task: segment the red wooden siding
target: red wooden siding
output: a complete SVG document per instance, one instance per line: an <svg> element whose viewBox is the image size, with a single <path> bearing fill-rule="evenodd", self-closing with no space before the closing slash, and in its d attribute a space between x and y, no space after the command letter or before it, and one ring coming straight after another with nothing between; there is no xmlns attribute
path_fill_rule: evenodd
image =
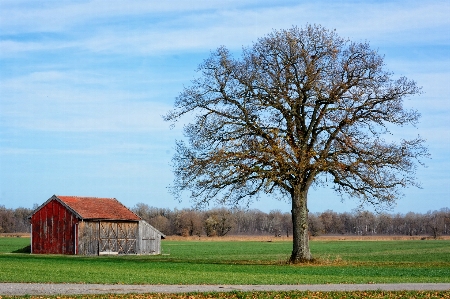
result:
<svg viewBox="0 0 450 299"><path fill-rule="evenodd" d="M32 232L32 253L39 253L70 254L75 254L75 237L76 239L75 228L78 220L73 213L56 200L52 200L31 216Z"/></svg>

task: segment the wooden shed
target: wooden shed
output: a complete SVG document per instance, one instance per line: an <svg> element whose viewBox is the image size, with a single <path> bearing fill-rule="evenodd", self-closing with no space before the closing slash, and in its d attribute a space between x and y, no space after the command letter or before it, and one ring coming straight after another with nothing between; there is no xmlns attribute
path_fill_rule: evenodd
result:
<svg viewBox="0 0 450 299"><path fill-rule="evenodd" d="M161 240L166 236L160 232L127 208L114 198L81 197L73 196L60 196L54 195L34 211L30 217L31 225L31 253L56 254L98 255L109 254L161 254Z"/></svg>

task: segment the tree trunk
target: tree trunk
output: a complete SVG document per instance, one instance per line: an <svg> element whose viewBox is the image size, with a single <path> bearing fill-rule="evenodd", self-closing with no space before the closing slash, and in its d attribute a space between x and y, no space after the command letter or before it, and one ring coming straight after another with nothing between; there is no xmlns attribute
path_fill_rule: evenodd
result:
<svg viewBox="0 0 450 299"><path fill-rule="evenodd" d="M292 197L292 209L293 235L293 249L292 254L290 260L291 263L299 263L311 261L313 260L310 250L309 245L308 220L307 198L307 194L308 190L303 190L300 188L295 188L291 195Z"/></svg>

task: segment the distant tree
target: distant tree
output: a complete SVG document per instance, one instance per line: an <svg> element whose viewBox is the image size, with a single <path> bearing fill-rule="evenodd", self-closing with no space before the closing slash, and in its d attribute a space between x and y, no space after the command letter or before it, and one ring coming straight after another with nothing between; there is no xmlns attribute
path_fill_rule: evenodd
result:
<svg viewBox="0 0 450 299"><path fill-rule="evenodd" d="M425 216L425 224L432 235L434 239L436 239L441 235L443 230L445 226L445 218L444 214L437 211L432 212L430 210Z"/></svg>
<svg viewBox="0 0 450 299"><path fill-rule="evenodd" d="M267 216L268 224L267 229L269 233L274 235L275 236L281 236L281 223L282 213L278 210L271 210Z"/></svg>
<svg viewBox="0 0 450 299"><path fill-rule="evenodd" d="M218 237L225 236L233 228L235 223L233 215L230 211L224 208L215 209L208 212L206 216L205 225L205 229L207 236L220 236Z"/></svg>
<svg viewBox="0 0 450 299"><path fill-rule="evenodd" d="M157 208L151 207L149 205L142 203L137 203L131 210L136 214L143 219L148 222L150 222L150 219L158 215L159 214L157 210Z"/></svg>
<svg viewBox="0 0 450 299"><path fill-rule="evenodd" d="M319 236L319 235L324 233L325 231L324 226L320 218L317 214L310 214L308 218L308 229L309 233L313 236Z"/></svg>
<svg viewBox="0 0 450 299"><path fill-rule="evenodd" d="M161 215L157 215L157 216L150 218L148 222L162 233L167 234L171 231L170 228L171 228L170 221L167 217Z"/></svg>
<svg viewBox="0 0 450 299"><path fill-rule="evenodd" d="M9 233L14 232L14 212L12 209L8 209L4 206L0 206L0 233Z"/></svg>
<svg viewBox="0 0 450 299"><path fill-rule="evenodd" d="M202 213L198 211L190 209L182 209L177 215L176 219L177 233L183 236L193 236L195 235L200 236L202 232L203 227L202 222Z"/></svg>
<svg viewBox="0 0 450 299"><path fill-rule="evenodd" d="M326 210L328 211L322 212L319 216L319 218L323 226L323 231L325 234L334 232L334 227L333 216L334 212L330 210Z"/></svg>
<svg viewBox="0 0 450 299"><path fill-rule="evenodd" d="M233 213L235 221L234 233L237 234L247 234L251 233L251 220L249 220L249 218L250 212L240 208L235 208L234 210L233 208Z"/></svg>
<svg viewBox="0 0 450 299"><path fill-rule="evenodd" d="M355 214L356 226L356 233L359 235L373 235L377 226L376 222L376 218L374 214L368 211L359 211Z"/></svg>
<svg viewBox="0 0 450 299"><path fill-rule="evenodd" d="M131 210L144 220L146 221L164 234L169 235L176 234L175 229L176 222L173 218L172 220L174 212L168 209L152 207L146 204L142 203L137 203Z"/></svg>
<svg viewBox="0 0 450 299"><path fill-rule="evenodd" d="M383 214L378 215L378 219L376 231L377 231L377 234L385 234L390 235L388 234L393 234L392 217L391 215L385 213L381 213Z"/></svg>
<svg viewBox="0 0 450 299"><path fill-rule="evenodd" d="M407 234L411 236L416 235L423 233L422 229L424 228L422 223L423 221L423 217L419 214L411 212L409 212L404 216L405 230L405 234Z"/></svg>
<svg viewBox="0 0 450 299"><path fill-rule="evenodd" d="M26 208L20 207L14 210L14 221L15 219L14 228L14 232L30 232L30 222L28 218L31 214L32 214L33 210Z"/></svg>
<svg viewBox="0 0 450 299"><path fill-rule="evenodd" d="M286 237L289 237L292 232L293 229L292 224L292 217L290 213L285 213L283 214L282 223L282 228L283 226L282 232L285 233Z"/></svg>
<svg viewBox="0 0 450 299"><path fill-rule="evenodd" d="M355 233L355 223L352 214L345 212L338 215L340 223L342 223L343 227L343 232L346 233Z"/></svg>
<svg viewBox="0 0 450 299"><path fill-rule="evenodd" d="M330 183L339 194L360 198L363 204L390 205L401 195L400 188L415 184L416 161L428 153L420 136L411 140L392 141L392 135L387 141L382 137L391 127L418 123L419 112L402 108L404 98L421 92L414 82L404 77L393 79L392 74L384 69L383 58L366 43L349 42L339 37L336 33L314 25L303 28L294 27L288 30L275 31L259 40L250 48L244 49L241 59L235 59L225 47L219 47L199 68L200 76L176 98L175 108L164 117L168 121L176 122L185 114L195 114L195 120L183 128L189 143L177 141L174 159L175 182L172 188L177 197L181 191L189 190L195 203L203 207L212 200L233 205L242 204L261 193L277 193L289 198L292 204L293 239L292 264L313 259L309 246L307 197L310 186Z"/></svg>
<svg viewBox="0 0 450 299"><path fill-rule="evenodd" d="M443 222L444 226L442 230L443 232L443 234L450 234L450 208L442 208L440 211L441 214L442 212L442 216L444 220Z"/></svg>

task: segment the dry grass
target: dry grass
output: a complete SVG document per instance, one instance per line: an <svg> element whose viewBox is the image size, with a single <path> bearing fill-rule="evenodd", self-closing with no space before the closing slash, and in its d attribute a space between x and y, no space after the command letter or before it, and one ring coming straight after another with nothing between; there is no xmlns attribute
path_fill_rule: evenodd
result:
<svg viewBox="0 0 450 299"><path fill-rule="evenodd" d="M251 235L232 235L228 236L218 237L196 236L191 236L187 237L179 236L166 236L166 240L181 241L249 241L271 242L280 241L292 241L292 237L288 237L284 236L278 237L263 235L259 236ZM321 236L310 237L310 240L322 241L391 241L412 240L416 240L433 239L432 237L424 235L418 236L410 236L394 235L366 236L344 235L325 235ZM450 236L441 236L437 239L442 240L450 240Z"/></svg>
<svg viewBox="0 0 450 299"><path fill-rule="evenodd" d="M428 240L434 238L427 235L410 236L398 235L382 235L366 236L344 235L322 235L324 236L311 237L311 240L336 241L395 241L418 240ZM450 236L441 236L436 239L443 240L450 240Z"/></svg>
<svg viewBox="0 0 450 299"><path fill-rule="evenodd" d="M0 233L0 237L19 237L30 238L31 236L31 234L29 233Z"/></svg>
<svg viewBox="0 0 450 299"><path fill-rule="evenodd" d="M283 236L279 237L264 235L232 235L220 237L194 236L185 237L176 235L174 236L166 236L166 240L181 241L252 241L268 242L283 241L292 241L292 236L290 237ZM381 235L367 236L345 235L324 235L320 236L315 236L310 238L310 240L323 241L389 241L412 240L426 240L434 239L430 236L426 235L413 236L395 235ZM0 237L20 237L29 238L31 233L0 233ZM450 236L439 236L438 240L450 240Z"/></svg>
<svg viewBox="0 0 450 299"><path fill-rule="evenodd" d="M260 235L262 236L244 235L231 235L227 236L219 237L195 236L190 236L186 237L180 236L166 236L166 240L177 241L215 241L213 242L222 241L258 241L262 242L285 241L292 241L292 237L282 237L266 236Z"/></svg>

